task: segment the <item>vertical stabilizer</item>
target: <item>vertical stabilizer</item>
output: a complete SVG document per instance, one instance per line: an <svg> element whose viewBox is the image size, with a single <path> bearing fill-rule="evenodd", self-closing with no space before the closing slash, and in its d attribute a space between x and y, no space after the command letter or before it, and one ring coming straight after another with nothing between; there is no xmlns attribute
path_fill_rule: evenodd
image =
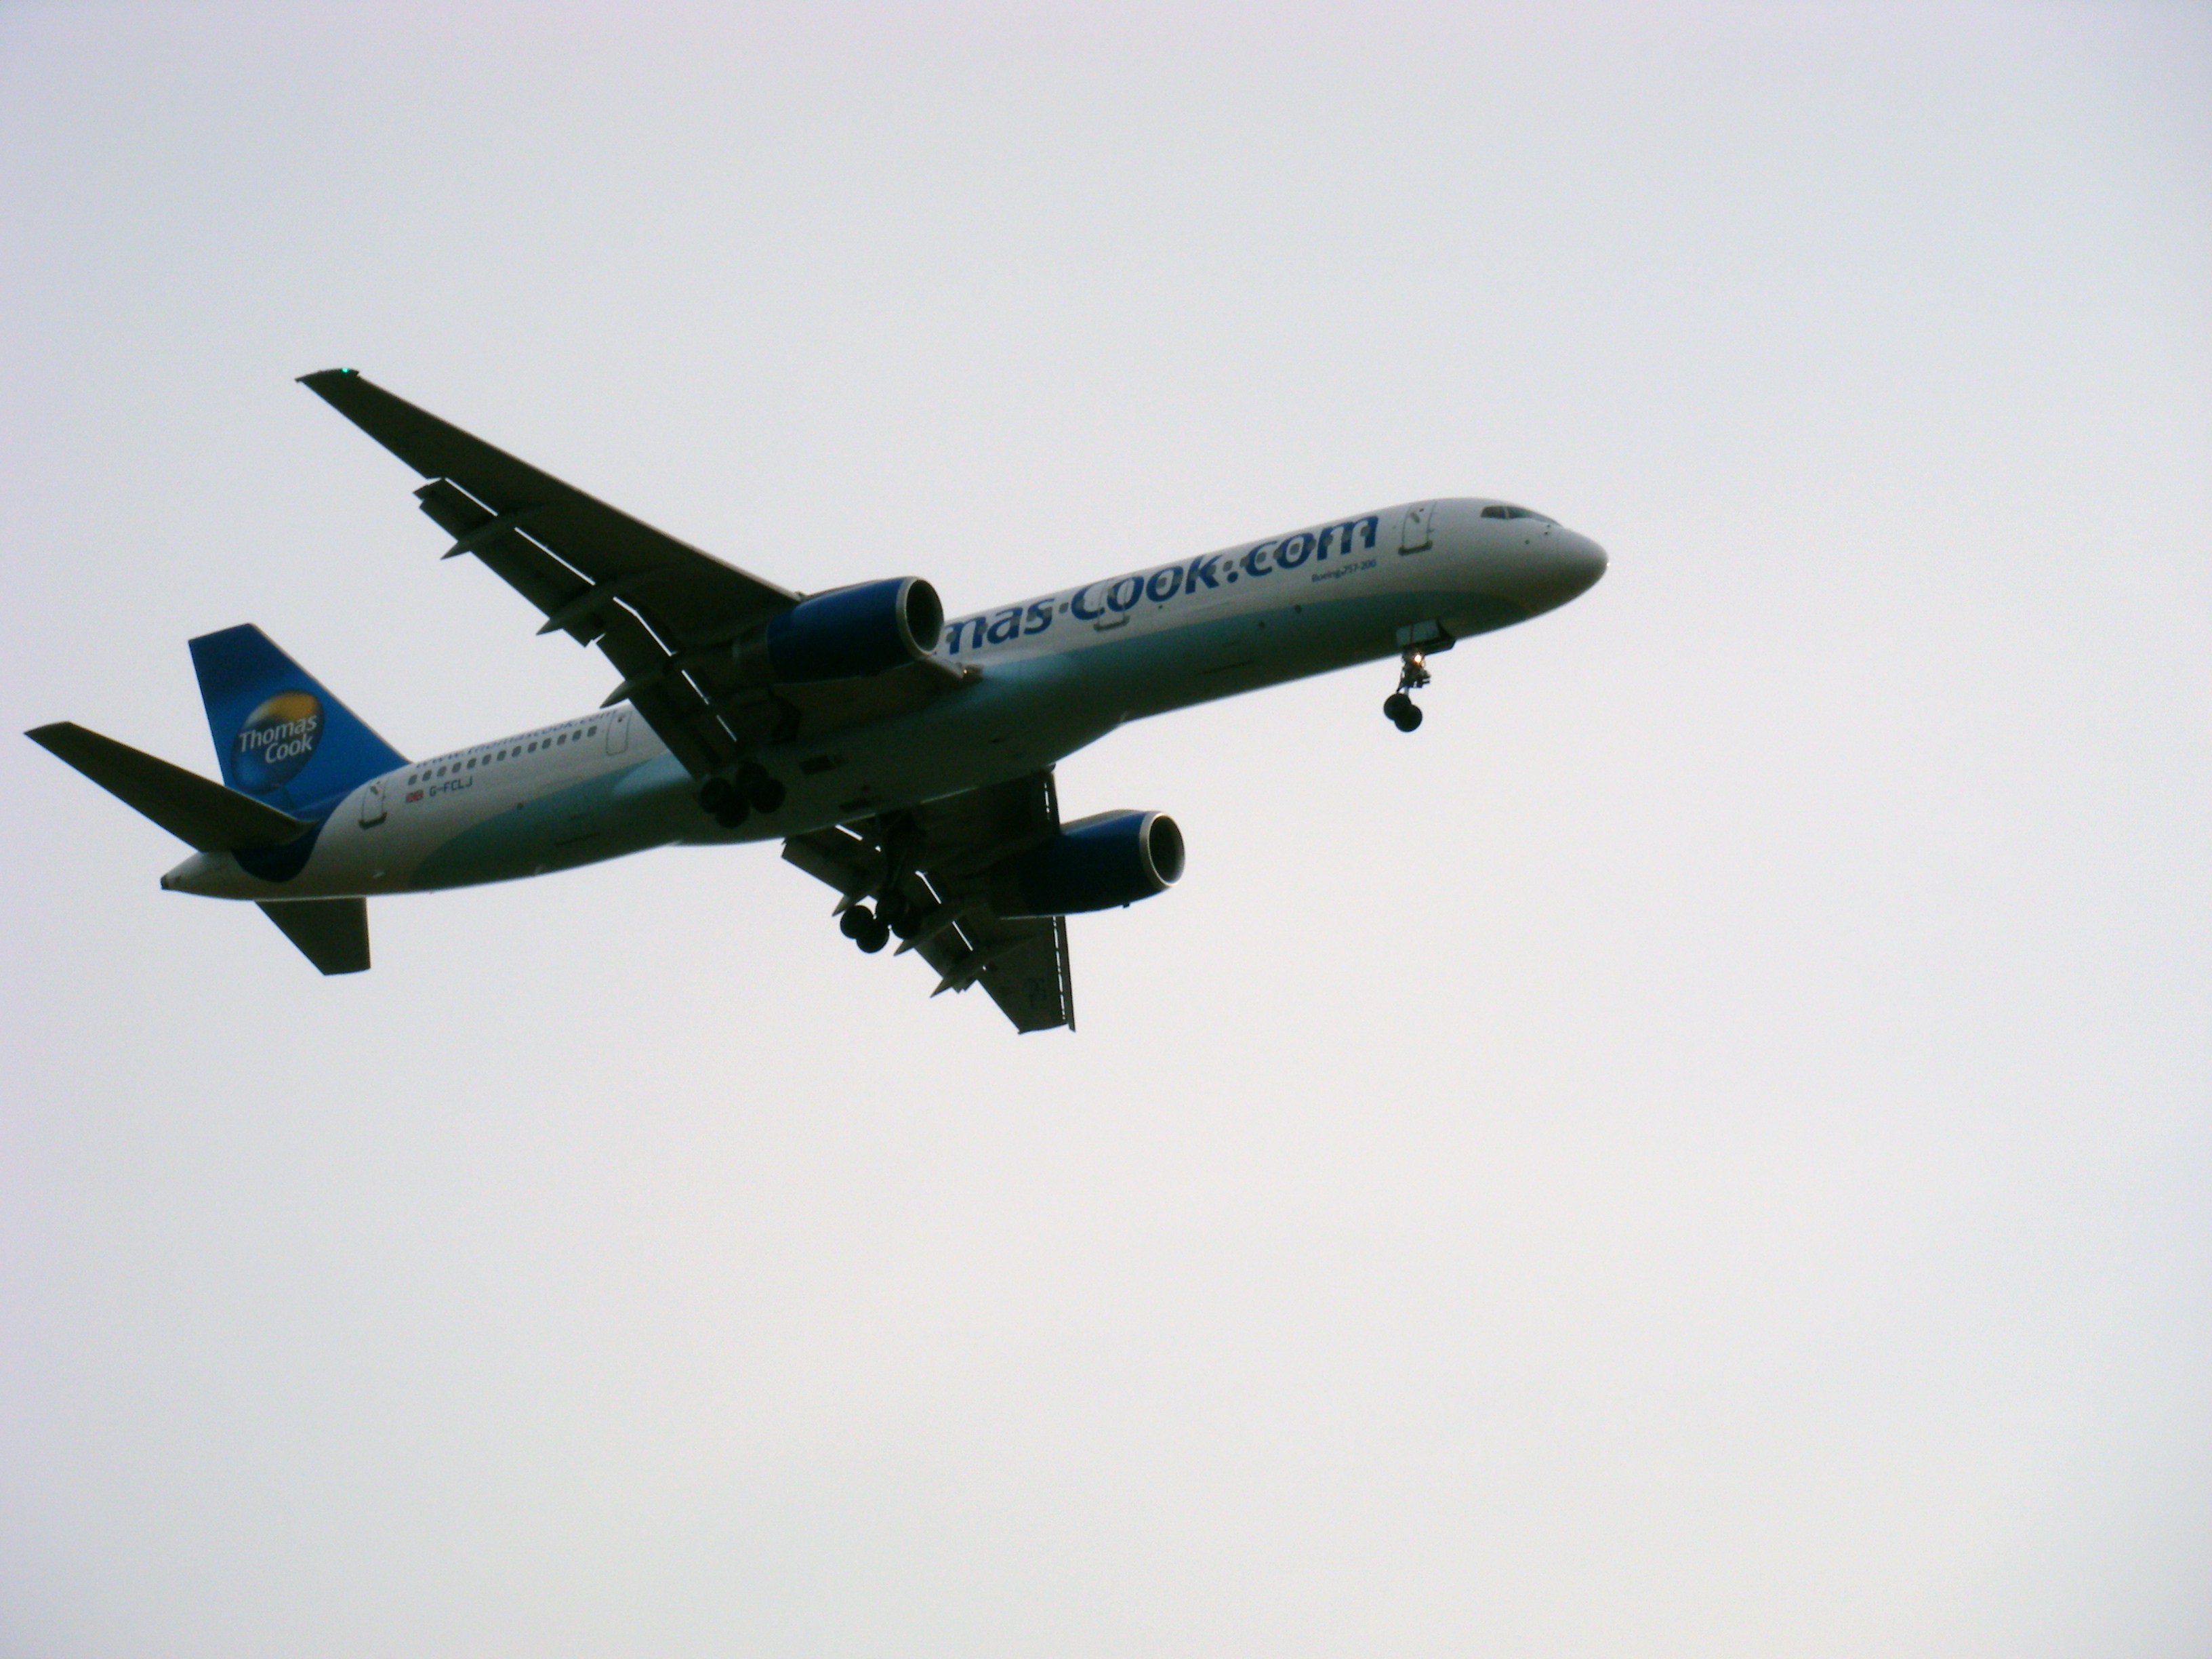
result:
<svg viewBox="0 0 2212 1659"><path fill-rule="evenodd" d="M224 781L232 788L299 817L319 818L359 784L406 763L402 757L256 627L248 624L194 638L190 646Z"/></svg>

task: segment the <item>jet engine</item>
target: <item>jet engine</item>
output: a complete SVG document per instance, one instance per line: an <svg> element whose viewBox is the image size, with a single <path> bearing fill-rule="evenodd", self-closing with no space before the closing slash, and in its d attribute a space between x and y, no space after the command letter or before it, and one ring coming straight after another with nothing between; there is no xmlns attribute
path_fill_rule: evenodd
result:
<svg viewBox="0 0 2212 1659"><path fill-rule="evenodd" d="M1127 811L1100 814L1062 827L1053 837L994 867L990 875L992 908L1002 916L1057 916L1123 906L1164 890L1180 878L1184 866L1184 841L1176 823L1164 813Z"/></svg>
<svg viewBox="0 0 2212 1659"><path fill-rule="evenodd" d="M772 618L763 631L739 647L739 659L763 679L795 684L870 676L925 659L933 652L941 635L945 614L939 595L926 580L909 576L869 582L812 595Z"/></svg>

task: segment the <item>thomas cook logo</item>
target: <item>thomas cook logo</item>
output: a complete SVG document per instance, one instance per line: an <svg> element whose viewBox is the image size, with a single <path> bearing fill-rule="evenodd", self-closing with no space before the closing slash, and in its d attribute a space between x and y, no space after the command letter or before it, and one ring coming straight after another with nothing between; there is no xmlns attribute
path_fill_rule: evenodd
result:
<svg viewBox="0 0 2212 1659"><path fill-rule="evenodd" d="M291 690L273 695L252 711L236 736L233 767L240 784L250 791L264 792L289 781L305 767L317 748L325 725L320 700L307 690Z"/></svg>

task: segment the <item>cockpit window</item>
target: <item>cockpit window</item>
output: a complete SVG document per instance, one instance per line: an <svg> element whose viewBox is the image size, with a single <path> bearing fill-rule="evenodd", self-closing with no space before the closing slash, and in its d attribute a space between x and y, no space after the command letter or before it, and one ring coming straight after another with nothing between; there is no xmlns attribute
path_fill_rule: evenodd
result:
<svg viewBox="0 0 2212 1659"><path fill-rule="evenodd" d="M1489 519L1510 520L1529 519L1549 524L1556 522L1545 515L1521 507L1494 502L1481 508L1481 516Z"/></svg>

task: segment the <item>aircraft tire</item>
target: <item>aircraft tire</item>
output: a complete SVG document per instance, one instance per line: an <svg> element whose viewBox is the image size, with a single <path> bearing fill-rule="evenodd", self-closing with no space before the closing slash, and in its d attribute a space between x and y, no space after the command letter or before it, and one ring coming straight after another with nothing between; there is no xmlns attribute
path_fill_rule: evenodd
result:
<svg viewBox="0 0 2212 1659"><path fill-rule="evenodd" d="M785 785L772 776L763 774L753 783L749 794L750 803L753 809L764 814L773 813L784 804L787 792Z"/></svg>
<svg viewBox="0 0 2212 1659"><path fill-rule="evenodd" d="M882 951L889 942L891 936L890 929L878 921L857 937L855 942L864 953L874 954Z"/></svg>
<svg viewBox="0 0 2212 1659"><path fill-rule="evenodd" d="M839 917L839 928L846 938L857 941L877 925L877 919L866 905L848 908Z"/></svg>
<svg viewBox="0 0 2212 1659"><path fill-rule="evenodd" d="M741 799L733 799L725 802L714 813L717 823L725 830L735 830L742 826L750 814L750 805Z"/></svg>
<svg viewBox="0 0 2212 1659"><path fill-rule="evenodd" d="M702 810L712 815L718 815L732 799L732 787L727 779L713 775L706 780L697 793L698 802Z"/></svg>

